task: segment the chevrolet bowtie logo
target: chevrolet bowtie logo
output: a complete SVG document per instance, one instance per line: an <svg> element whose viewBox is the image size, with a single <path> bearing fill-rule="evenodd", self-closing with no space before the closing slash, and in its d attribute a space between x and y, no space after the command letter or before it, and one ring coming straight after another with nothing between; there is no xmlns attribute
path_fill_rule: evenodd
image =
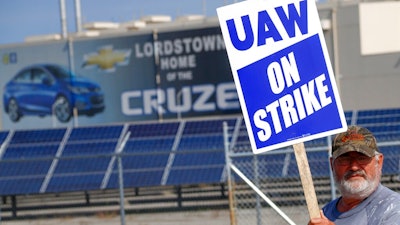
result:
<svg viewBox="0 0 400 225"><path fill-rule="evenodd" d="M131 49L125 50L127 49L117 50L113 50L113 46L104 46L98 49L98 51L94 53L89 53L84 55L84 61L82 65L83 68L91 68L95 67L100 69L104 71L111 72L115 71L117 65L118 66L128 65L131 53Z"/></svg>

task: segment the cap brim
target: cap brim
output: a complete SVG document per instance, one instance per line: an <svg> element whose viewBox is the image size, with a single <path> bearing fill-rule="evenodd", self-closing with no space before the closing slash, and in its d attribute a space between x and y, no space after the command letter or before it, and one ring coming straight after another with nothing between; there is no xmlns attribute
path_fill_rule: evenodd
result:
<svg viewBox="0 0 400 225"><path fill-rule="evenodd" d="M335 158L339 157L339 156L349 152L358 152L370 157L373 157L375 154L376 150L363 145L359 146L356 146L349 144L346 145L341 147L336 150L332 153L332 157Z"/></svg>

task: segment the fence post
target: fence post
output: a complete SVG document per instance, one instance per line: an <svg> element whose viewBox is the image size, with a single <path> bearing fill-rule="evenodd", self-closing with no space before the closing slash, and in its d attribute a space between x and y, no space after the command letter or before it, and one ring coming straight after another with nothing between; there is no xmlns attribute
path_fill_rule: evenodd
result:
<svg viewBox="0 0 400 225"><path fill-rule="evenodd" d="M329 164L329 172L330 178L331 194L331 198L332 200L336 199L336 190L335 181L333 175L332 169L330 163ZM327 137L328 145L328 163L331 156L331 152L330 150L332 147L332 137L330 136Z"/></svg>
<svg viewBox="0 0 400 225"><path fill-rule="evenodd" d="M231 163L229 153L230 146L229 142L228 131L228 126L226 121L224 121L223 124L224 147L225 152L226 168L227 175L228 191L229 204L230 214L230 224L232 225L236 225L235 207L234 200L233 186L231 174Z"/></svg>
<svg viewBox="0 0 400 225"><path fill-rule="evenodd" d="M120 204L120 213L121 225L125 225L125 219L124 198L124 191L123 176L123 172L121 155L119 152L117 156L118 164L118 168L119 182L119 186Z"/></svg>
<svg viewBox="0 0 400 225"><path fill-rule="evenodd" d="M255 154L253 157L253 161L254 175L255 185L258 187L260 187L260 183L259 178L260 177L259 170L258 158ZM257 221L257 225L261 225L262 224L261 209L261 199L259 195L257 193L256 195L256 205Z"/></svg>
<svg viewBox="0 0 400 225"><path fill-rule="evenodd" d="M122 157L121 159L122 152L124 148L126 143L128 140L130 136L130 132L127 132L127 133L123 139L116 152L117 154L118 171L119 185L120 205L120 215L121 225L125 225L125 215L124 200L125 202L124 195L124 191L123 174Z"/></svg>

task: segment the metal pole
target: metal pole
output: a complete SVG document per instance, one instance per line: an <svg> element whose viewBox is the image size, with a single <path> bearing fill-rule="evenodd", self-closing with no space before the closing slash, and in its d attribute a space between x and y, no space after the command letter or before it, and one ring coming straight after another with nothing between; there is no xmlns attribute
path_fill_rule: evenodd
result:
<svg viewBox="0 0 400 225"><path fill-rule="evenodd" d="M207 16L207 8L206 3L207 5L206 0L204 0L202 1L203 15L206 16Z"/></svg>
<svg viewBox="0 0 400 225"><path fill-rule="evenodd" d="M62 36L64 39L67 38L67 28L66 13L65 0L60 0L60 12L61 20L62 32Z"/></svg>
<svg viewBox="0 0 400 225"><path fill-rule="evenodd" d="M70 81L71 83L73 78L72 77L74 73L75 75L75 71L74 54L74 46L73 39L70 37L68 37L68 57L69 63L70 77ZM72 113L74 120L74 127L78 127L78 110L76 107L76 100L77 99L73 98L71 107L73 107L72 109ZM72 95L71 97L73 97Z"/></svg>
<svg viewBox="0 0 400 225"><path fill-rule="evenodd" d="M334 69L336 85L338 90L339 94L341 93L341 88L340 79L341 77L340 72L339 53L338 33L337 16L337 1L335 1L332 10L331 21L332 19L332 31L333 45L334 65Z"/></svg>
<svg viewBox="0 0 400 225"><path fill-rule="evenodd" d="M73 109L74 124L74 127L78 127L79 126L78 121L78 110L75 106Z"/></svg>
<svg viewBox="0 0 400 225"><path fill-rule="evenodd" d="M158 107L157 105L158 120L161 121L163 120L163 115L164 111L162 107L161 108L162 102L163 102L165 97L163 93L160 88L161 83L160 66L160 57L159 53L160 49L159 49L157 44L156 44L158 40L158 32L155 28L155 30L153 30L153 48L154 60L156 72L156 76L157 94L157 99Z"/></svg>
<svg viewBox="0 0 400 225"><path fill-rule="evenodd" d="M121 156L119 153L117 157L118 161L118 167L119 181L119 185L120 203L120 215L121 225L125 225L125 218L124 197L124 193L123 176L123 172Z"/></svg>
<svg viewBox="0 0 400 225"><path fill-rule="evenodd" d="M119 186L120 204L120 215L121 225L125 225L125 215L124 200L125 202L124 195L124 191L123 172L123 167L122 163L121 154L124 148L126 143L128 140L130 136L130 131L129 133L128 131L116 152L117 153L118 167Z"/></svg>
<svg viewBox="0 0 400 225"><path fill-rule="evenodd" d="M283 211L279 209L279 207L272 202L262 191L245 176L235 165L231 165L231 169L245 182L257 193L260 197L276 211L288 224L292 225L296 225Z"/></svg>
<svg viewBox="0 0 400 225"><path fill-rule="evenodd" d="M230 217L230 223L231 225L235 225L237 224L236 220L235 211L234 197L233 193L233 189L232 185L233 185L231 174L231 161L229 155L229 148L230 144L229 143L227 122L223 122L223 126L224 144L225 153L226 167L227 172L228 192L229 201Z"/></svg>
<svg viewBox="0 0 400 225"><path fill-rule="evenodd" d="M54 129L57 125L57 119L55 113L56 104L53 104L52 107L52 126Z"/></svg>
<svg viewBox="0 0 400 225"><path fill-rule="evenodd" d="M80 0L75 0L75 8L76 22L76 26L77 32L81 32L82 30L81 12L81 7Z"/></svg>
<svg viewBox="0 0 400 225"><path fill-rule="evenodd" d="M255 185L260 188L259 175L259 171L258 158L255 154L253 157L253 159L254 175ZM259 195L257 193L256 195L256 207L257 221L257 225L261 225L262 224L261 209L261 200Z"/></svg>
<svg viewBox="0 0 400 225"><path fill-rule="evenodd" d="M184 89L182 89L176 94L177 110L177 119L180 120L181 120L182 109L181 104L184 104L181 101L181 99L183 94L182 90Z"/></svg>
<svg viewBox="0 0 400 225"><path fill-rule="evenodd" d="M335 199L336 199L336 187L333 175L332 170L330 163L329 164L329 170L330 178L331 192L332 200ZM328 145L328 162L330 162L331 152L330 150L332 146L331 147L332 137L330 136L327 137Z"/></svg>

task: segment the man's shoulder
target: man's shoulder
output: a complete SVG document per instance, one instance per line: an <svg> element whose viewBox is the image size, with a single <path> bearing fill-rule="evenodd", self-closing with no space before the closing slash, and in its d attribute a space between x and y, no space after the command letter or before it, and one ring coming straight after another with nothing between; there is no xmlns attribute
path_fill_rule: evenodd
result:
<svg viewBox="0 0 400 225"><path fill-rule="evenodd" d="M380 221L382 221L378 224L400 224L400 193L394 191L382 185L378 194L377 201L375 201L374 207L372 207L376 209L371 209L371 215L376 214L381 215L380 217Z"/></svg>
<svg viewBox="0 0 400 225"><path fill-rule="evenodd" d="M370 208L371 207L376 208L376 210L390 210L388 209L399 211L400 209L400 193L394 191L382 185L380 185L377 191L377 192L371 201L369 201L373 204L368 204Z"/></svg>
<svg viewBox="0 0 400 225"><path fill-rule="evenodd" d="M340 198L338 198L336 199L331 201L325 205L322 209L325 216L332 221L336 220L340 215L340 214L337 210L336 205Z"/></svg>
<svg viewBox="0 0 400 225"><path fill-rule="evenodd" d="M378 195L379 196L383 198L398 199L400 199L400 193L396 192L393 190L385 186L381 185L380 185L378 189L379 192L377 193ZM400 202L399 203L400 205Z"/></svg>
<svg viewBox="0 0 400 225"><path fill-rule="evenodd" d="M400 194L382 185L379 185L376 191L368 198L356 207L346 212L342 213L338 212L336 206L340 198L335 199L324 206L323 209L325 216L332 221L340 222L347 224L354 224L353 221L358 221L367 220L369 224L399 224L400 218ZM386 222L384 223L378 222L382 220ZM367 223L359 223L362 224L367 224Z"/></svg>

